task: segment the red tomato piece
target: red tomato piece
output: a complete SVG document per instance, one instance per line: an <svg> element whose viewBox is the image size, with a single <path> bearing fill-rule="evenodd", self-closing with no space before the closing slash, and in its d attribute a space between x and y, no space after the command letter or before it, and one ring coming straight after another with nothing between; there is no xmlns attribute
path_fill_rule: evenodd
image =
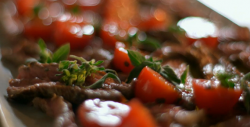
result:
<svg viewBox="0 0 250 127"><path fill-rule="evenodd" d="M216 48L218 45L218 37L215 37L209 36L205 38L201 38L201 41L207 46L211 48Z"/></svg>
<svg viewBox="0 0 250 127"><path fill-rule="evenodd" d="M51 35L53 31L53 26L52 21L47 24L44 24L43 20L42 20L38 18L35 18L25 24L24 25L24 35L28 37L29 38L37 39L42 38L44 40L49 40L51 39Z"/></svg>
<svg viewBox="0 0 250 127"><path fill-rule="evenodd" d="M242 93L242 90L238 89L227 88L220 86L221 85L217 82L209 80L201 79L196 79L194 80L193 81L193 86L195 101L196 105L201 109L205 109L208 114L225 114L229 112L234 106L237 102Z"/></svg>
<svg viewBox="0 0 250 127"><path fill-rule="evenodd" d="M145 103L152 102L154 102L158 100L164 100L167 104L173 103L179 98L179 94L176 90L174 86L169 82L164 79L161 75L150 68L148 67L144 67L138 77L137 81L135 85L135 96L140 100Z"/></svg>
<svg viewBox="0 0 250 127"><path fill-rule="evenodd" d="M16 0L16 5L18 13L23 16L32 16L33 14L33 8L38 4L40 0Z"/></svg>
<svg viewBox="0 0 250 127"><path fill-rule="evenodd" d="M55 22L55 31L54 36L55 44L58 46L60 46L66 43L70 43L71 50L72 49L81 49L85 47L90 41L93 38L94 34L94 27L91 25L84 22L83 21L83 17L79 16L75 16L64 14L59 20Z"/></svg>
<svg viewBox="0 0 250 127"><path fill-rule="evenodd" d="M129 127L155 127L155 124L151 116L147 110L137 101L136 100L132 100L128 105L116 102L110 101L100 101L99 99L95 99L93 100L87 100L82 104L79 107L77 113L80 122L83 126L88 127Z"/></svg>
<svg viewBox="0 0 250 127"><path fill-rule="evenodd" d="M117 41L116 36L116 35L118 31L118 27L116 23L111 23L109 24L104 24L104 25L100 32L100 35L103 41L103 43L111 47L115 47Z"/></svg>
<svg viewBox="0 0 250 127"><path fill-rule="evenodd" d="M125 73L130 73L133 69L134 67L131 62L128 55L127 50L122 47L116 47L114 53L114 57L112 62L115 68L120 70Z"/></svg>
<svg viewBox="0 0 250 127"><path fill-rule="evenodd" d="M145 14L141 16L142 18L142 20L138 27L140 28L138 29L145 30L162 30L166 28L167 24L167 15L165 11L159 8L155 9L154 10L153 12L152 9L149 8L147 11L149 12L145 12L141 14Z"/></svg>
<svg viewBox="0 0 250 127"><path fill-rule="evenodd" d="M129 105L131 110L130 111L127 117L125 117L122 123L119 127L156 127L156 125L154 121L152 116L150 115L149 111L145 108L143 106L138 100L134 99L132 100L127 104Z"/></svg>

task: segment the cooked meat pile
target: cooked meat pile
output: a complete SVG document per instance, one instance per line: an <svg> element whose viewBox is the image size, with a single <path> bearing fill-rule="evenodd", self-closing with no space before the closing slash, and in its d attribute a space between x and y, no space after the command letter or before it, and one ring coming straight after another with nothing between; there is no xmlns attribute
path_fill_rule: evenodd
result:
<svg viewBox="0 0 250 127"><path fill-rule="evenodd" d="M108 2L100 2L95 7L83 6L80 10L79 6L65 4L63 0L59 2L49 0L29 10L37 11L32 16L27 12L20 11L20 0L14 0L18 14L5 18L15 23L19 22L23 25L21 35L14 39L17 43L9 48L1 48L3 61L8 60L19 66L18 75L9 81L7 92L9 100L27 104L31 104L40 109L55 120L54 127L74 127L79 126L76 110L87 100L92 101L98 99L97 109L101 107L102 102L115 102L129 106L131 101L135 98L142 102L144 107L148 112L158 127L208 127L215 126L230 127L237 126L242 127L250 123L247 113L250 108L250 102L246 96L250 94L249 83L243 90L242 81L246 73L250 71L250 34L247 28L235 25L228 28L222 28L221 23L216 24L218 35L214 36L210 35L198 38L193 38L177 24L180 19L190 16L208 17L207 12L197 11L195 6L191 6L192 2L184 0L168 0L164 1L144 0L108 0ZM214 115L212 106L207 109L199 106L196 100L194 84L196 80L209 83L204 85L204 91L210 95L209 90L216 94L213 90L221 88L226 93L232 89L241 92L236 103L227 114ZM63 74L78 79L84 76L84 82L80 85L75 82L69 84L63 80ZM56 6L64 8L57 14L51 13L48 19L39 19L44 13L38 11L51 11ZM150 100L159 91L164 97L154 98L154 102L144 102L137 94L149 94L151 95L143 97ZM169 92L176 96L176 100L170 104L164 95ZM68 51L70 55L79 56L79 59L66 56L64 61L53 61L53 59L60 59ZM67 71L60 69L60 62L70 62ZM154 74L141 76L141 72L147 67ZM151 82L147 79L155 79L154 86L160 88L148 90ZM144 78L144 86L139 91L137 86L141 81L140 76ZM69 49L59 52L56 52L68 42ZM90 87L98 82L99 87ZM161 90L166 88L168 92L161 93ZM225 72L222 76L218 77L219 72ZM80 73L78 69L88 68ZM105 108L116 109L110 105ZM30 58L37 61L25 61ZM47 61L42 62L43 56ZM160 87L162 81L165 86ZM204 104L211 105L204 100ZM72 76L70 71L77 75ZM116 115L120 112L111 112ZM227 97L233 101L232 96ZM79 4L85 4L77 0ZM49 21L51 24L44 25ZM47 9L42 6L49 6ZM35 24L40 24L39 28ZM102 59L102 63L97 62ZM87 75L88 71L92 74Z"/></svg>

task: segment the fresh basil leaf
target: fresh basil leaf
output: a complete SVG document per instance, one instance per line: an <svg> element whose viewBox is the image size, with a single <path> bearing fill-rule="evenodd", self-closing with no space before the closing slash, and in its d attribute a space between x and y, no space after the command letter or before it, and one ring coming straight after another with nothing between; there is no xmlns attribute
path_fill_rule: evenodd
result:
<svg viewBox="0 0 250 127"><path fill-rule="evenodd" d="M155 71L158 72L160 72L161 68L161 64L162 63L158 62L144 61L143 64L149 67Z"/></svg>
<svg viewBox="0 0 250 127"><path fill-rule="evenodd" d="M169 79L167 80L170 80L172 83L172 81L177 83L180 84L181 82L181 81L170 66L167 65L163 67L163 72L162 72L163 74L164 72L165 76L166 74Z"/></svg>
<svg viewBox="0 0 250 127"><path fill-rule="evenodd" d="M66 44L60 47L60 48L56 50L52 57L52 62L57 62L57 63L63 60L67 59L68 56L70 51L70 44Z"/></svg>
<svg viewBox="0 0 250 127"><path fill-rule="evenodd" d="M144 61L146 60L144 56L140 53L132 50L127 50L128 54L129 57L131 62L134 66L138 66L139 65Z"/></svg>
<svg viewBox="0 0 250 127"><path fill-rule="evenodd" d="M181 76L181 83L185 85L188 72L189 72L189 66L187 66L186 69Z"/></svg>
<svg viewBox="0 0 250 127"><path fill-rule="evenodd" d="M245 75L244 76L241 80L240 82L241 86L242 90L243 88L244 103L244 104L246 108L248 113L250 113L250 90L249 86L247 82L250 81L250 72Z"/></svg>
<svg viewBox="0 0 250 127"><path fill-rule="evenodd" d="M96 66L97 66L103 63L105 61L97 61L97 62L93 64Z"/></svg>
<svg viewBox="0 0 250 127"><path fill-rule="evenodd" d="M235 75L228 73L222 73L218 72L215 76L217 77L221 84L221 86L228 88L234 88L235 85L234 84L232 81L229 80L235 76Z"/></svg>
<svg viewBox="0 0 250 127"><path fill-rule="evenodd" d="M139 41L140 46L144 49L152 51L154 51L159 48L161 47L161 46L159 41L153 38L147 37L145 40L141 41Z"/></svg>
<svg viewBox="0 0 250 127"><path fill-rule="evenodd" d="M162 77L169 81L174 85L177 86L179 85L179 83L172 81L170 77L165 73L162 71L161 70L160 74Z"/></svg>
<svg viewBox="0 0 250 127"><path fill-rule="evenodd" d="M185 30L176 25L172 25L174 26L170 26L168 29L169 32L174 33L181 34L185 34Z"/></svg>
<svg viewBox="0 0 250 127"><path fill-rule="evenodd" d="M117 72L115 70L109 69L107 69L103 70L107 73L112 73L116 75L117 75Z"/></svg>
<svg viewBox="0 0 250 127"><path fill-rule="evenodd" d="M105 71L105 68L103 67L98 67L98 69L96 70Z"/></svg>
<svg viewBox="0 0 250 127"><path fill-rule="evenodd" d="M38 41L38 45L41 50L41 51L45 51L46 49L46 45L43 39L40 38Z"/></svg>
<svg viewBox="0 0 250 127"><path fill-rule="evenodd" d="M141 71L146 65L145 64L141 64L137 66L135 66L135 67L130 73L126 82L129 83L135 78L138 77Z"/></svg>
<svg viewBox="0 0 250 127"><path fill-rule="evenodd" d="M102 84L104 83L107 78L111 78L115 79L120 83L121 83L120 79L117 77L118 76L112 73L108 73L106 74L100 79L96 82L86 88L94 89L101 88L102 88Z"/></svg>

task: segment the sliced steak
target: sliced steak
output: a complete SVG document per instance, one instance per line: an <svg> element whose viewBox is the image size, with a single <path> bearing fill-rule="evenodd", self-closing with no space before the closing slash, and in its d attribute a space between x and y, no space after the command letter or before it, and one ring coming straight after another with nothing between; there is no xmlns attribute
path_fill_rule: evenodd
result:
<svg viewBox="0 0 250 127"><path fill-rule="evenodd" d="M205 118L205 114L203 110L199 110L189 111L185 110L178 106L161 104L157 104L149 106L151 113L153 115L160 127L176 126L181 127L186 127L199 126L200 122Z"/></svg>
<svg viewBox="0 0 250 127"><path fill-rule="evenodd" d="M60 74L63 72L59 72L58 69L58 65L57 63L53 63L47 64L49 63L43 63L33 62L27 65L23 65L19 67L19 73L17 77L19 79L32 79L37 78L48 81L59 81L61 77L60 76L56 76L56 74Z"/></svg>
<svg viewBox="0 0 250 127"><path fill-rule="evenodd" d="M65 100L75 104L79 104L85 100L88 99L92 99L99 98L104 100L108 100L119 101L117 102L123 101L124 97L119 91L112 89L94 89L96 90L90 89L84 89L77 86L67 86L62 84L58 82L48 82L46 83L41 83L25 87L15 87L11 86L7 88L8 97L11 99L21 102L29 102L35 98L36 97L50 98L55 94L59 96L63 96Z"/></svg>
<svg viewBox="0 0 250 127"><path fill-rule="evenodd" d="M54 125L54 127L77 127L76 123L75 122L75 116L73 111L72 110L72 105L68 102L67 102L62 98L64 97L54 95L52 98L48 99L39 98L39 97L34 98L32 102L35 107L40 109L48 115L54 118L55 118Z"/></svg>

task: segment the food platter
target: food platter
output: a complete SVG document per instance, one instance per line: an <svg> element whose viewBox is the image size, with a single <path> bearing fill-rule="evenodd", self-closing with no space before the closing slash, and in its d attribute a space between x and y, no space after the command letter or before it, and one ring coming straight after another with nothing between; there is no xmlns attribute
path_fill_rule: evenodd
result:
<svg viewBox="0 0 250 127"><path fill-rule="evenodd" d="M10 101L8 100L6 88L7 89L9 85L9 80L17 76L17 66L11 62L1 61L0 66L0 120L0 126L7 127L36 127L53 126L53 120L55 120L51 117L48 117L46 114L30 105L21 104L16 102ZM205 11L203 12L202 12L198 15L194 15L203 17L208 18L216 23L220 27L230 26L231 27L237 27L239 26L235 24L229 20L210 9L200 3L196 1L192 1L192 6L195 6L201 8ZM7 42L8 43L10 43L14 40L10 39L13 36L8 34L5 30L5 27L2 26L4 25L3 21L0 27L1 28L0 33L0 42L1 48L5 46ZM191 16L193 14L189 13L183 13L183 15L187 16ZM0 2L0 6L5 6L3 5L5 4ZM164 3L167 4L163 6L170 6L169 3ZM211 15L213 15L212 19ZM0 13L2 13L1 10Z"/></svg>

